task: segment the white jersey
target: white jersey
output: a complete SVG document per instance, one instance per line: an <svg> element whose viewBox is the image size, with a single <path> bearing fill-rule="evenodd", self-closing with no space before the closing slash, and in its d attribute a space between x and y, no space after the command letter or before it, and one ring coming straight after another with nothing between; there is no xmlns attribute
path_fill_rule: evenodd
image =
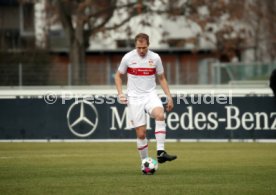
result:
<svg viewBox="0 0 276 195"><path fill-rule="evenodd" d="M129 97L134 97L146 95L154 91L155 91L156 83L155 79L155 74L161 75L164 71L162 63L160 56L156 53L152 51L148 50L146 55L145 57L141 57L138 53L136 49L134 49L123 56L122 60L118 69L118 71L122 74L128 73L127 93Z"/></svg>

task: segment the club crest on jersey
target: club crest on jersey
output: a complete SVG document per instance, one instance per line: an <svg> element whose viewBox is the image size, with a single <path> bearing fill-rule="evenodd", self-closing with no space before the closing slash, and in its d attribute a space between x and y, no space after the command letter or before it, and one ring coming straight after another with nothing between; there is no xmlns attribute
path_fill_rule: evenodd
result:
<svg viewBox="0 0 276 195"><path fill-rule="evenodd" d="M148 63L149 66L154 66L155 65L153 61L154 60L149 60Z"/></svg>

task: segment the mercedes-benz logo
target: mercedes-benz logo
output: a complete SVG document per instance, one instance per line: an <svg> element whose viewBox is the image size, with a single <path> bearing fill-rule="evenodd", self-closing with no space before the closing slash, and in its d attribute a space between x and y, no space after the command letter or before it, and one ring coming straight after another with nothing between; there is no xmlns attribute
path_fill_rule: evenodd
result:
<svg viewBox="0 0 276 195"><path fill-rule="evenodd" d="M79 137L86 137L92 134L95 130L98 124L98 114L97 110L94 105L90 102L85 100L78 100L73 103L69 108L67 112L67 120L68 126L71 132L75 135Z"/></svg>

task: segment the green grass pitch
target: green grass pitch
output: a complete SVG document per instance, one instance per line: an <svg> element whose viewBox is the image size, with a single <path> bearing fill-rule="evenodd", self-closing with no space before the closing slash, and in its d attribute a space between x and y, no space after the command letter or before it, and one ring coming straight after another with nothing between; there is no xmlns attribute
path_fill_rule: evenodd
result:
<svg viewBox="0 0 276 195"><path fill-rule="evenodd" d="M140 162L135 142L131 143L0 143L0 195L17 194L40 194L107 194L111 195L154 194L174 195L192 194L196 195L203 194L217 195L226 194L233 194L237 195L244 194L276 194L276 144L270 143L167 143L166 148L170 153L178 155L178 160L160 165L155 175L149 176L143 175L140 170ZM150 156L155 157L155 141L149 144Z"/></svg>

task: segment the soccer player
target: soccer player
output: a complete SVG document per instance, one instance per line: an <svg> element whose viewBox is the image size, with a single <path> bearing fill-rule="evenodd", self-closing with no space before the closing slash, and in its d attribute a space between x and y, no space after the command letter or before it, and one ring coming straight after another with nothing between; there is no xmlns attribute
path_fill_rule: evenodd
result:
<svg viewBox="0 0 276 195"><path fill-rule="evenodd" d="M115 75L115 82L120 102L128 105L128 110L132 124L136 131L137 139L137 146L141 159L142 160L148 156L148 141L146 137L146 113L148 113L151 117L155 119L155 134L157 145L157 158L159 163L175 160L177 156L168 154L165 150L164 146L166 135L166 127L164 115L164 109L162 103L155 90L156 86L156 75L163 90L167 97L166 111L170 111L174 108L172 97L164 73L164 71L161 59L159 55L148 49L149 45L149 35L140 32L135 38L135 49L125 54ZM122 89L122 76L127 73L128 82L127 85L127 95L125 96Z"/></svg>
<svg viewBox="0 0 276 195"><path fill-rule="evenodd" d="M269 85L273 92L275 99L276 97L276 69L274 69L271 74L270 79Z"/></svg>

